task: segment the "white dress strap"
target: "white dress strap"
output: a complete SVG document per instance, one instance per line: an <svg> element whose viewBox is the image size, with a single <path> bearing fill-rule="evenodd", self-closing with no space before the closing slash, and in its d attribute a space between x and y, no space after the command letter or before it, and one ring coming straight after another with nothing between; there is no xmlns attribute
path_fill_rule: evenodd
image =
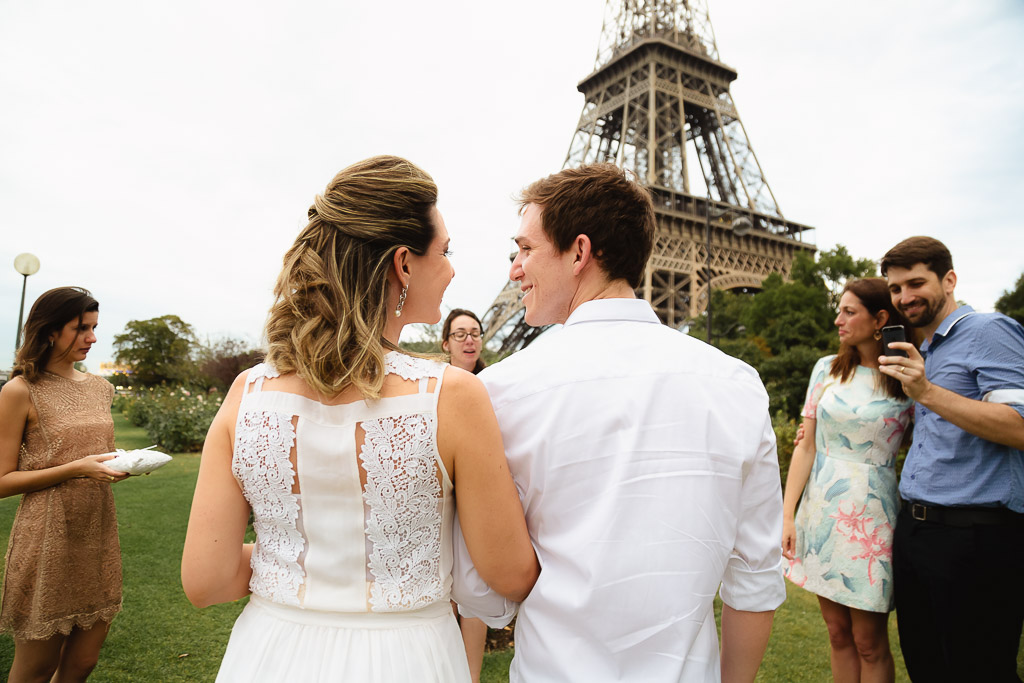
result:
<svg viewBox="0 0 1024 683"><path fill-rule="evenodd" d="M267 362L262 362L253 367L248 373L244 394L255 393L262 391L262 386L265 379L279 377L280 373Z"/></svg>
<svg viewBox="0 0 1024 683"><path fill-rule="evenodd" d="M385 355L385 371L390 374L394 374L411 381L434 378L440 378L444 371L445 364L422 358L413 357L397 351L391 351Z"/></svg>

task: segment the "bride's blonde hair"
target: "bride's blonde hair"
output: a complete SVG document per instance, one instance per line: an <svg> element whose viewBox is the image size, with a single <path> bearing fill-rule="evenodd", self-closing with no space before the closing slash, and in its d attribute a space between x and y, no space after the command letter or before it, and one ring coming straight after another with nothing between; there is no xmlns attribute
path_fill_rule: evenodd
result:
<svg viewBox="0 0 1024 683"><path fill-rule="evenodd" d="M295 372L322 395L333 396L352 384L367 398L379 398L384 376L384 354L395 347L383 338L388 312L388 274L395 251L403 246L419 256L425 253L435 234L430 215L437 200L437 186L427 173L405 159L391 156L378 156L354 164L338 173L308 211L309 221L287 253L274 289L274 300L265 329L268 345L267 361L280 373Z"/></svg>

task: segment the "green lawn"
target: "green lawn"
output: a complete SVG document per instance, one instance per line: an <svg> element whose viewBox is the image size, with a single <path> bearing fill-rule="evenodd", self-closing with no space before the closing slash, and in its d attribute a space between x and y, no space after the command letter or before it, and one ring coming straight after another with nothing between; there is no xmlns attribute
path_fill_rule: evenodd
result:
<svg viewBox="0 0 1024 683"><path fill-rule="evenodd" d="M118 514L124 571L124 611L115 620L92 680L99 682L178 681L213 681L233 622L244 602L198 610L189 605L180 588L179 566L192 493L200 461L197 454L181 454L165 467L150 476L131 478L114 486ZM758 681L770 682L829 681L827 636L814 595L788 585L789 598L777 613L771 641ZM512 653L508 650L486 655L482 682L491 683L505 682ZM144 433L114 413L118 447L135 448L149 445ZM5 549L10 527L19 500L0 500L0 547ZM8 636L0 636L0 679L5 680L13 655L13 644ZM895 617L890 618L890 634L897 663L897 681L908 681L896 640Z"/></svg>

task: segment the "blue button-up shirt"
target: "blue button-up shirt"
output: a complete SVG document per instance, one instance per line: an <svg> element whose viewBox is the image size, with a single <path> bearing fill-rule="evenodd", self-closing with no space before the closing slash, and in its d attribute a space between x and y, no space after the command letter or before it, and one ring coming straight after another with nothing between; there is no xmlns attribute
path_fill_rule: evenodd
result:
<svg viewBox="0 0 1024 683"><path fill-rule="evenodd" d="M995 443L968 433L921 405L916 403L913 443L909 451L901 477L900 494L904 500L947 506L977 506L1004 507L1024 513L1024 451ZM943 320L931 340L922 344L926 375L930 382L971 399L1009 404L1024 418L1024 326L1001 314L978 314L970 306L962 306Z"/></svg>

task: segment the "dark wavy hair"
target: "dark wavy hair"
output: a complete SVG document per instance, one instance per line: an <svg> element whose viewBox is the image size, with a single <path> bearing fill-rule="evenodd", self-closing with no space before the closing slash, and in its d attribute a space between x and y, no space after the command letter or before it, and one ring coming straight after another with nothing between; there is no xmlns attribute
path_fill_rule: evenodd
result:
<svg viewBox="0 0 1024 683"><path fill-rule="evenodd" d="M893 307L886 279L873 277L847 281L842 293L850 292L856 296L872 316L876 316L879 311L885 310L889 315L887 325L907 325L906 319ZM830 376L839 378L841 382L846 382L851 378L861 361L860 354L856 347L843 342L830 367ZM898 379L879 373L878 384L892 398L905 398L906 396ZM876 356L886 355L883 340L878 339Z"/></svg>
<svg viewBox="0 0 1024 683"><path fill-rule="evenodd" d="M77 319L80 324L85 313L99 311L99 304L86 289L79 287L59 287L43 293L33 304L24 327L22 341L17 351L11 377L22 376L29 382L36 382L56 351L61 354L57 358L62 358L72 351L70 346L64 350L56 349L50 343L50 334L58 334L70 322Z"/></svg>
<svg viewBox="0 0 1024 683"><path fill-rule="evenodd" d="M454 319L460 316L466 316L471 318L477 322L482 332L483 328L482 323L475 313L466 309L456 308L451 311L446 318L443 325L442 336L442 344L448 341ZM486 366L481 356L478 357L472 372L476 374L483 370Z"/></svg>

